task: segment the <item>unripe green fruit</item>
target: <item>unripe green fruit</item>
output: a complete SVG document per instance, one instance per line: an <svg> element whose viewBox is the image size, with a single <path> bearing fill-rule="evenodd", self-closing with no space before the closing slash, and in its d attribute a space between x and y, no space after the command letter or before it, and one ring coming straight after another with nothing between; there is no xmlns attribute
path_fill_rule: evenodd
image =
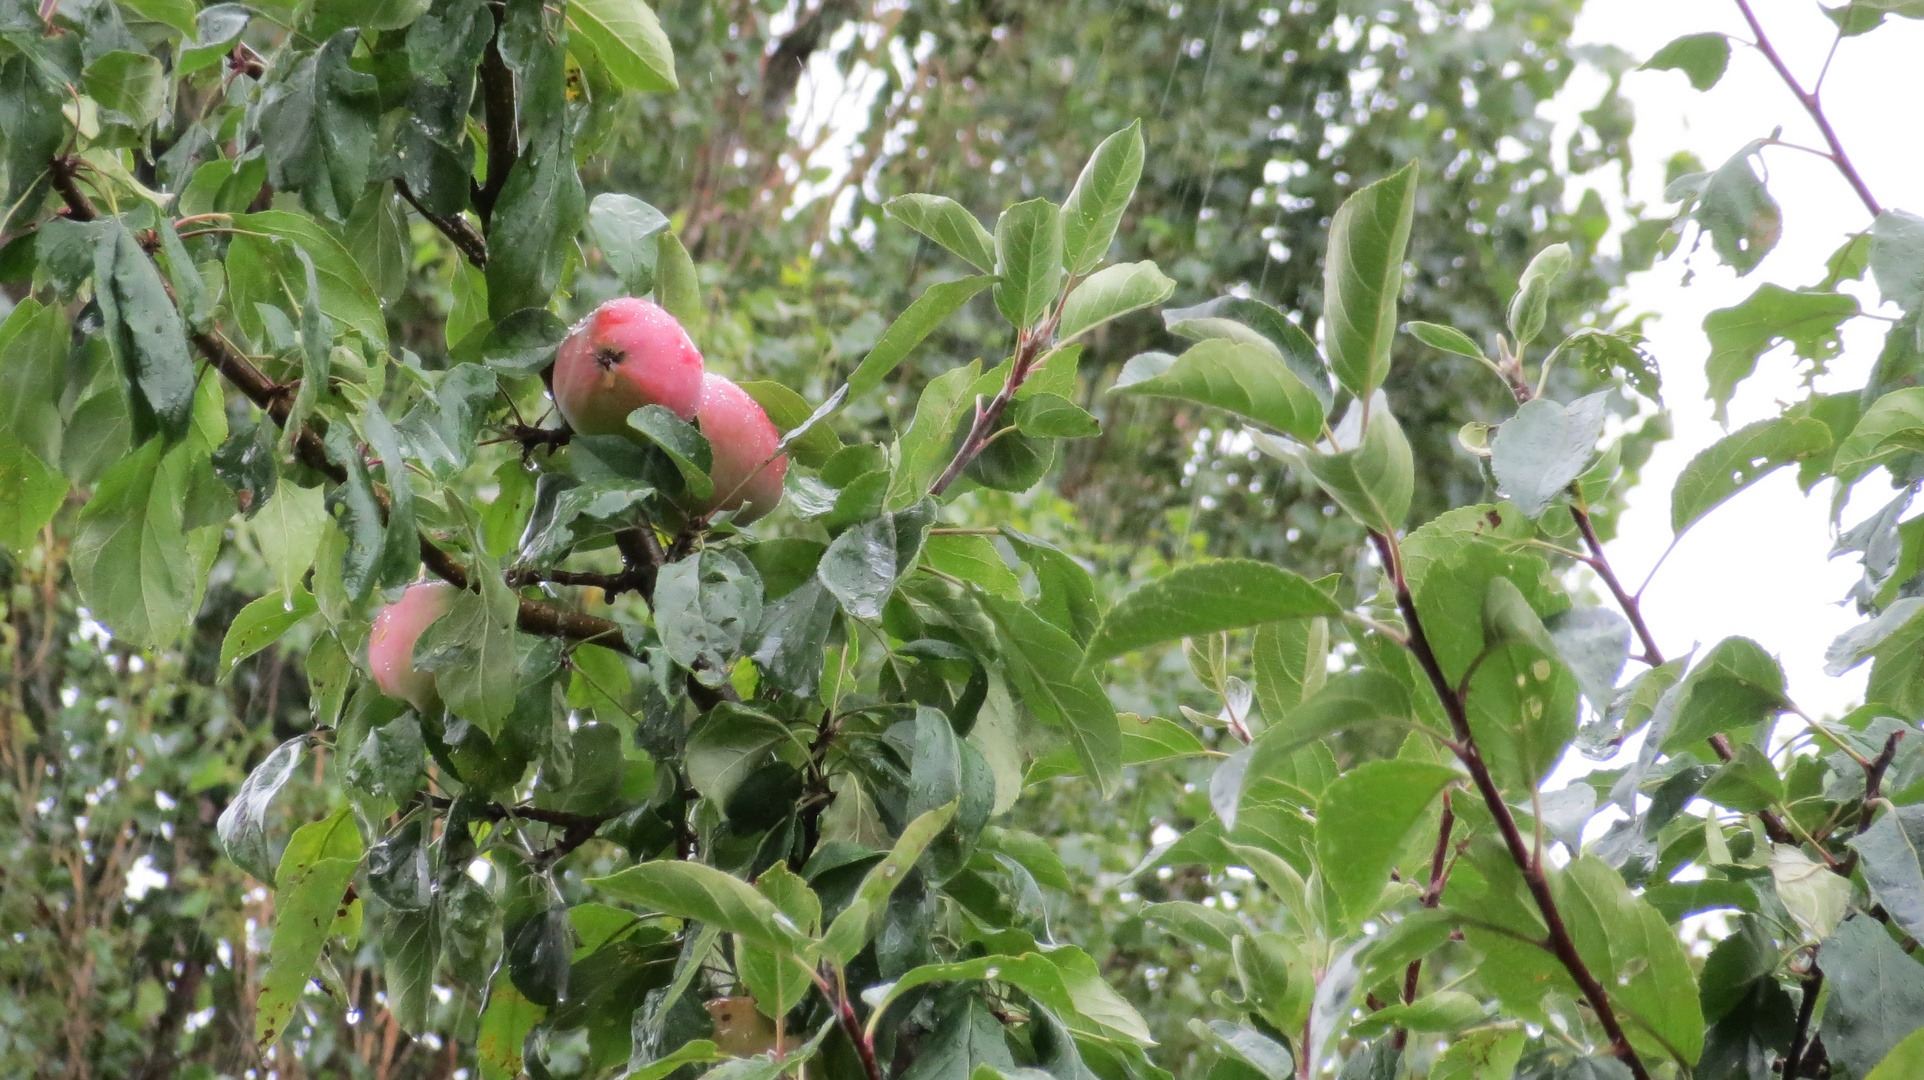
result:
<svg viewBox="0 0 1924 1080"><path fill-rule="evenodd" d="M373 621L368 646L369 666L376 686L384 695L407 701L420 711L426 712L439 708L440 702L432 673L418 670L414 665L414 652L417 641L426 628L450 609L458 591L454 585L444 582L428 582L408 586L400 600L383 608Z"/></svg>
<svg viewBox="0 0 1924 1080"><path fill-rule="evenodd" d="M626 433L628 417L635 409L651 404L664 406L686 420L695 416L702 397L703 358L677 320L654 302L630 296L607 301L574 329L557 350L552 389L557 408L575 431L589 436Z"/></svg>
<svg viewBox="0 0 1924 1080"><path fill-rule="evenodd" d="M713 449L711 476L715 491L711 511L740 510L734 521L746 525L773 509L782 499L787 463L786 455L769 460L780 443L780 434L762 407L733 381L711 372L703 376L703 394L698 417L700 428Z"/></svg>

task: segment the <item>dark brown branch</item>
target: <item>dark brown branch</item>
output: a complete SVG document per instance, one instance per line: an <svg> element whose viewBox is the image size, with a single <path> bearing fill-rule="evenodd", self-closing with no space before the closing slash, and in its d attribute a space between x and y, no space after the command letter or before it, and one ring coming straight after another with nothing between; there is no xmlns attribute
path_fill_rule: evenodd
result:
<svg viewBox="0 0 1924 1080"><path fill-rule="evenodd" d="M1877 757L1864 767L1866 785L1857 830L1859 836L1865 833L1871 825L1874 812L1874 805L1881 796L1881 783L1894 758L1899 743L1907 732L1900 730L1891 733Z"/></svg>
<svg viewBox="0 0 1924 1080"><path fill-rule="evenodd" d="M89 198L80 190L77 181L79 158L57 155L50 160L49 171L52 185L67 206L69 219L80 221L92 221L98 216Z"/></svg>
<svg viewBox="0 0 1924 1080"><path fill-rule="evenodd" d="M1439 905L1448 874L1450 841L1455 818L1451 805L1451 791L1445 789L1436 842L1433 852L1429 881L1420 901L1422 908L1433 909ZM1416 1001L1423 961L1419 958L1410 962L1406 970L1402 998L1404 1005ZM1407 1045L1408 1030L1398 1026L1393 1037L1394 1047L1400 1051Z"/></svg>
<svg viewBox="0 0 1924 1080"><path fill-rule="evenodd" d="M1768 38L1748 0L1736 0L1736 4L1755 37L1754 43L1814 122L1829 148L1827 156L1869 211L1875 216L1882 214L1882 209L1844 150L1840 140L1825 113L1817 92L1805 90L1789 69Z"/></svg>
<svg viewBox="0 0 1924 1080"><path fill-rule="evenodd" d="M1456 753L1472 778L1547 927L1548 940L1544 943L1565 969L1591 1007L1610 1042L1610 1051L1629 1068L1635 1080L1650 1080L1650 1074L1628 1040L1605 991L1578 952L1538 860L1526 842L1482 755L1469 725L1465 703L1451 685L1429 643L1394 546L1389 536L1372 531L1371 537L1395 586L1396 599L1408 629L1408 647L1420 664L1443 707L1459 744Z"/></svg>
<svg viewBox="0 0 1924 1080"><path fill-rule="evenodd" d="M1815 1006L1823 986L1825 976L1822 970L1813 961L1808 975L1803 982L1803 992L1796 1020L1794 1037L1783 1064L1782 1076L1787 1080L1793 1080L1801 1074L1806 1053L1809 1047L1809 1031L1814 1015Z"/></svg>
<svg viewBox="0 0 1924 1080"><path fill-rule="evenodd" d="M765 116L772 121L780 119L785 112L811 57L854 11L855 5L848 0L827 0L815 12L799 22L791 31L779 40L764 62L761 108Z"/></svg>
<svg viewBox="0 0 1924 1080"><path fill-rule="evenodd" d="M475 268L485 270L488 256L485 239L463 217L442 215L429 210L420 202L404 179L397 177L394 181L397 193L418 213L447 237Z"/></svg>
<svg viewBox="0 0 1924 1080"><path fill-rule="evenodd" d="M515 78L500 52L499 41L506 10L501 3L493 1L490 5L495 22L495 31L486 48L479 69L479 75L488 140L486 182L473 191L473 202L486 230L490 227L493 208L519 155Z"/></svg>

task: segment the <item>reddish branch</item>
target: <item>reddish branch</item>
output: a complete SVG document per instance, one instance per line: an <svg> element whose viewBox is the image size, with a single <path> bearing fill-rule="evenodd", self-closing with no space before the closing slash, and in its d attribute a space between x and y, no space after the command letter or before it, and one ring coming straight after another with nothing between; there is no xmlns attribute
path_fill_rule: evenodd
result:
<svg viewBox="0 0 1924 1080"><path fill-rule="evenodd" d="M1566 970L1593 1011L1610 1043L1611 1052L1628 1067L1636 1080L1650 1080L1650 1074L1628 1040L1606 992L1582 958L1566 926L1539 860L1523 837L1510 808L1497 785L1470 728L1464 699L1451 685L1429 643L1391 538L1373 530L1370 534L1395 585L1396 600L1409 630L1407 646L1423 669L1443 707L1457 741L1455 752L1468 770L1547 927L1548 938L1542 944Z"/></svg>
<svg viewBox="0 0 1924 1080"><path fill-rule="evenodd" d="M1001 390L984 408L978 399L974 420L966 437L951 462L929 490L931 496L939 497L979 454L997 432L997 426L1019 389L1030 375L1059 321L1061 308L1059 303L1057 309L1035 326L1020 332L1011 371Z"/></svg>
<svg viewBox="0 0 1924 1080"><path fill-rule="evenodd" d="M1755 37L1755 46L1770 64L1815 124L1830 150L1823 156L1829 159L1873 216L1882 214L1882 209L1844 150L1840 140L1825 113L1816 90L1806 90L1795 77L1768 38L1748 0L1736 0L1736 4Z"/></svg>

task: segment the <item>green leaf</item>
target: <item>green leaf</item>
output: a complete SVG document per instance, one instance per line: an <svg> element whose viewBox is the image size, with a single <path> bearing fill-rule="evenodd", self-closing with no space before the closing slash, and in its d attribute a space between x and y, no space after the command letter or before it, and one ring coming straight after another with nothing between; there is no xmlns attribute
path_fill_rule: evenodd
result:
<svg viewBox="0 0 1924 1080"><path fill-rule="evenodd" d="M922 1040L917 1057L898 1075L900 1080L973 1080L973 1072L979 1067L991 1068L1004 1073L1016 1073L1017 1066L1010 1052L1002 1024L985 1000L973 993L945 997L935 1020L935 1029Z"/></svg>
<svg viewBox="0 0 1924 1080"><path fill-rule="evenodd" d="M1323 429L1324 409L1312 390L1278 356L1255 345L1217 338L1200 342L1166 364L1160 361L1167 354L1147 353L1132 359L1110 392L1114 393L1171 398L1223 409L1311 443Z"/></svg>
<svg viewBox="0 0 1924 1080"><path fill-rule="evenodd" d="M1256 698L1266 721L1274 723L1323 687L1327 677L1327 657L1330 645L1328 620L1323 618L1283 620L1262 625L1257 629L1251 655L1254 670Z"/></svg>
<svg viewBox="0 0 1924 1080"><path fill-rule="evenodd" d="M804 398L784 384L770 381L750 381L739 384L741 389L764 408L770 420L783 435L786 453L808 467L820 469L832 455L843 448L842 441L825 421L828 414L822 410L832 411L842 402L832 397L819 408L811 408Z"/></svg>
<svg viewBox="0 0 1924 1080"><path fill-rule="evenodd" d="M1086 332L1125 314L1166 301L1175 291L1175 281L1163 274L1152 260L1117 264L1101 269L1082 282L1066 299L1058 332L1058 340L1065 343Z"/></svg>
<svg viewBox="0 0 1924 1080"><path fill-rule="evenodd" d="M24 297L0 325L0 436L10 439L48 465L57 465L61 458L63 425L59 402L64 387L71 344L70 332L62 304L43 305L31 297Z"/></svg>
<svg viewBox="0 0 1924 1080"><path fill-rule="evenodd" d="M715 1043L706 1039L697 1039L686 1043L674 1051L639 1068L631 1067L622 1080L663 1080L685 1065L702 1064L725 1060Z"/></svg>
<svg viewBox="0 0 1924 1080"><path fill-rule="evenodd" d="M312 213L336 221L346 221L368 182L379 112L376 77L353 69L349 61L361 35L352 27L333 34L321 47L301 61L286 81L266 85L260 104L260 130L274 135L263 143L270 181L277 190L300 192L303 205Z"/></svg>
<svg viewBox="0 0 1924 1080"><path fill-rule="evenodd" d="M996 280L992 275L985 274L932 284L892 322L849 377L849 398L856 398L875 388L938 326L977 294Z"/></svg>
<svg viewBox="0 0 1924 1080"><path fill-rule="evenodd" d="M1065 731L1087 775L1094 780L1105 799L1119 787L1121 776L1121 739L1115 709L1090 671L1082 665L1083 653L1069 634L1027 607L984 594L983 605L1006 641L1003 656L1008 675L1024 702L1040 721Z"/></svg>
<svg viewBox="0 0 1924 1080"><path fill-rule="evenodd" d="M1235 1061L1265 1080L1288 1080L1295 1074L1293 1057L1290 1049L1252 1026L1223 1020L1200 1021L1191 1020L1192 1028L1207 1032L1225 1055L1225 1060Z"/></svg>
<svg viewBox="0 0 1924 1080"><path fill-rule="evenodd" d="M1849 910L1852 888L1849 880L1832 873L1826 865L1810 859L1798 847L1788 844L1775 844L1771 849L1769 867L1777 898L1801 934L1804 944L1818 943L1831 936Z"/></svg>
<svg viewBox="0 0 1924 1080"><path fill-rule="evenodd" d="M1187 901L1151 903L1141 910L1139 917L1177 938L1228 954L1235 938L1246 935L1245 929L1235 916L1222 910Z"/></svg>
<svg viewBox="0 0 1924 1080"><path fill-rule="evenodd" d="M180 31L187 39L192 40L197 33L196 14L196 4L191 0L123 0L124 6L131 9L143 18L166 25Z"/></svg>
<svg viewBox="0 0 1924 1080"><path fill-rule="evenodd" d="M654 287L659 240L655 238L671 226L668 217L651 205L625 193L607 192L596 196L588 209L588 228L604 260L633 294L645 293ZM570 8L571 24L582 9L577 5Z"/></svg>
<svg viewBox="0 0 1924 1080"><path fill-rule="evenodd" d="M428 1030L433 975L441 953L439 914L433 910L409 911L394 909L384 918L380 943L387 1006L403 1030L416 1035Z"/></svg>
<svg viewBox="0 0 1924 1080"><path fill-rule="evenodd" d="M1750 158L1758 153L1760 142L1754 142L1744 147L1704 179L1694 212L1703 229L1710 233L1713 246L1720 258L1735 269L1740 276L1747 275L1776 244L1781 234L1782 220L1780 209L1751 165Z"/></svg>
<svg viewBox="0 0 1924 1080"><path fill-rule="evenodd" d="M1340 383L1361 399L1367 399L1389 374L1397 304L1402 288L1402 268L1414 216L1418 166L1413 163L1347 198L1331 220L1325 269L1324 300L1325 338L1332 369Z"/></svg>
<svg viewBox="0 0 1924 1080"><path fill-rule="evenodd" d="M522 661L515 634L517 603L514 594L498 584L498 575L488 574L494 586L483 593L460 591L445 615L431 623L415 643L415 667L434 673L436 689L449 711L475 725L492 739L500 734L502 724L514 710Z"/></svg>
<svg viewBox="0 0 1924 1080"><path fill-rule="evenodd" d="M1568 273L1575 259L1568 244L1559 243L1544 247L1528 264L1509 308L1508 324L1520 350L1539 335L1546 321L1550 294L1558 280Z"/></svg>
<svg viewBox="0 0 1924 1080"><path fill-rule="evenodd" d="M95 298L108 343L125 373L133 405L135 437L143 438L157 429L171 441L185 435L194 404L196 376L182 321L154 264L128 229L117 219L106 225L106 232L93 251Z"/></svg>
<svg viewBox="0 0 1924 1080"><path fill-rule="evenodd" d="M1327 889L1354 926L1375 912L1375 901L1389 882L1389 874L1430 803L1445 786L1460 777L1451 767L1410 760L1397 759L1365 762L1332 782L1316 805L1316 857Z"/></svg>
<svg viewBox="0 0 1924 1080"><path fill-rule="evenodd" d="M933 504L925 501L901 512L889 512L845 531L828 546L816 570L820 580L841 603L844 610L857 619L878 620L896 584L915 564L934 514Z"/></svg>
<svg viewBox="0 0 1924 1080"><path fill-rule="evenodd" d="M1397 421L1387 408L1374 409L1359 448L1335 453L1306 452L1301 459L1305 467L1330 496L1357 521L1369 528L1388 534L1396 532L1407 518L1414 491L1414 461L1411 448Z"/></svg>
<svg viewBox="0 0 1924 1080"><path fill-rule="evenodd" d="M150 648L166 648L182 635L199 606L222 535L218 525L187 530L184 512L195 471L210 471L205 452L188 440L165 452L156 438L116 464L95 486L94 494L77 521L72 551L72 569L76 583L93 616L119 637Z"/></svg>
<svg viewBox="0 0 1924 1080"><path fill-rule="evenodd" d="M587 218L588 204L575 164L570 141L562 131L541 137L524 148L511 169L494 206L488 236L489 256L486 269L489 316L497 321L527 307L546 307L560 283L565 264L575 251L575 237ZM667 267L663 266L661 292L667 309ZM665 244L672 234L663 232L661 242ZM669 307L679 317L687 317Z"/></svg>
<svg viewBox="0 0 1924 1080"><path fill-rule="evenodd" d="M671 860L642 863L610 876L588 879L586 884L610 896L674 916L710 924L764 948L790 951L800 948L804 940L791 922L768 898L735 876L702 864Z"/></svg>
<svg viewBox="0 0 1924 1080"><path fill-rule="evenodd" d="M685 752L685 767L691 787L718 806L725 806L746 778L766 761L771 753L792 741L786 725L762 712L734 703L725 703L708 712L689 732Z"/></svg>
<svg viewBox="0 0 1924 1080"><path fill-rule="evenodd" d="M1327 363L1307 333L1280 311L1263 301L1226 295L1193 307L1163 310L1165 325L1174 334L1196 341L1220 338L1257 346L1278 356L1311 391L1326 412L1333 400Z"/></svg>
<svg viewBox="0 0 1924 1080"><path fill-rule="evenodd" d="M1821 1036L1835 1075L1845 1068L1853 1076L1868 1075L1919 1027L1919 1017L1924 1015L1924 967L1903 952L1877 921L1860 914L1843 923L1819 950L1828 986L1821 1027Z"/></svg>
<svg viewBox="0 0 1924 1080"><path fill-rule="evenodd" d="M1006 600L1019 601L1024 598L1019 580L988 537L979 535L931 535L924 546L923 557L928 566Z"/></svg>
<svg viewBox="0 0 1924 1080"><path fill-rule="evenodd" d="M1575 859L1556 880L1557 899L1580 955L1607 991L1636 1050L1648 1060L1675 1055L1686 1065L1695 1065L1704 1046L1704 1025L1693 966L1681 940L1660 914L1632 893L1619 873L1595 855Z"/></svg>
<svg viewBox="0 0 1924 1080"><path fill-rule="evenodd" d="M405 28L430 8L429 0L331 0L313 13L313 29L320 34L330 34L347 27L356 27L368 30L397 30Z"/></svg>
<svg viewBox="0 0 1924 1080"><path fill-rule="evenodd" d="M1752 744L1745 744L1736 748L1735 756L1716 770L1698 792L1698 796L1711 803L1744 813L1757 813L1778 803L1784 798L1784 782L1768 758Z"/></svg>
<svg viewBox="0 0 1924 1080"><path fill-rule="evenodd" d="M1046 199L1035 199L1010 206L999 218L996 226L994 271L998 279L992 293L998 310L1019 332L1028 330L1045 317L1056 303L1063 277L1063 227L1060 210Z"/></svg>
<svg viewBox="0 0 1924 1080"><path fill-rule="evenodd" d="M996 273L996 242L976 218L959 204L946 197L923 194L908 194L891 199L884 208L888 214L969 263L984 274Z"/></svg>
<svg viewBox="0 0 1924 1080"><path fill-rule="evenodd" d="M1230 559L1186 565L1126 596L1107 613L1089 643L1085 664L1090 666L1160 642L1242 628L1284 619L1340 614L1337 604L1307 579L1271 564L1245 559Z"/></svg>
<svg viewBox="0 0 1924 1080"><path fill-rule="evenodd" d="M255 1037L263 1051L280 1040L309 979L313 976L322 950L337 917L345 908L344 896L362 856L362 841L350 808L344 805L329 817L296 829L284 852L276 876L275 921L269 953L269 968L261 979L261 991L256 1004Z"/></svg>
<svg viewBox="0 0 1924 1080"><path fill-rule="evenodd" d="M1738 306L1710 311L1702 325L1713 349L1706 368L1709 384L1708 396L1715 404L1713 415L1720 421L1737 384L1752 375L1759 357L1780 343L1791 342L1798 357L1815 361L1827 360L1838 352L1838 329L1842 322L1859 312L1858 302L1852 295L1828 292L1791 291L1772 284L1764 284Z"/></svg>
<svg viewBox="0 0 1924 1080"><path fill-rule="evenodd" d="M1400 1027L1417 1032L1455 1033L1482 1023L1486 1019L1484 1004L1473 995L1453 990L1441 990L1422 996L1412 1003L1392 1005L1372 1013L1350 1029L1358 1038L1365 1038Z"/></svg>
<svg viewBox="0 0 1924 1080"><path fill-rule="evenodd" d="M658 93L679 89L672 46L653 9L641 0L575 0L566 7L571 36L577 34L586 39L603 64L619 83L629 90Z"/></svg>
<svg viewBox="0 0 1924 1080"><path fill-rule="evenodd" d="M369 342L385 348L388 342L385 317L379 297L348 249L334 233L316 221L291 211L271 210L233 216L234 228L271 235L297 247L310 258L318 283L322 306L329 319L356 332Z"/></svg>
<svg viewBox="0 0 1924 1080"><path fill-rule="evenodd" d="M662 307L684 323L697 323L705 314L697 270L690 254L680 238L671 232L662 232L658 238L657 271L657 298Z"/></svg>
<svg viewBox="0 0 1924 1080"><path fill-rule="evenodd" d="M1784 673L1776 660L1749 638L1731 637L1718 642L1689 673L1680 686L1673 726L1661 745L1666 754L1686 749L1713 735L1739 733L1787 708Z"/></svg>
<svg viewBox="0 0 1924 1080"><path fill-rule="evenodd" d="M83 84L86 91L105 112L116 115L133 127L144 128L158 117L166 103L167 82L159 59L148 54L125 51L110 51L89 63L83 75Z"/></svg>
<svg viewBox="0 0 1924 1080"><path fill-rule="evenodd" d="M1924 847L1924 805L1895 806L1881 814L1869 829L1845 842L1861 856L1861 867L1873 900L1884 908L1896 925L1914 938L1924 934L1924 859L1919 856Z"/></svg>
<svg viewBox="0 0 1924 1080"><path fill-rule="evenodd" d="M1747 425L1697 454L1684 468L1671 490L1671 517L1674 534L1680 535L1725 501L1781 467L1830 449L1831 433L1821 420L1778 417Z"/></svg>
<svg viewBox="0 0 1924 1080"><path fill-rule="evenodd" d="M1040 594L1033 603L1033 609L1046 620L1065 632L1078 644L1085 643L1102 616L1095 599L1093 582L1088 571L1072 557L1055 546L1004 525L1000 528L1003 535L1035 575Z"/></svg>
<svg viewBox="0 0 1924 1080"><path fill-rule="evenodd" d="M662 405L650 404L634 410L628 417L628 430L662 450L672 461L686 486L688 498L698 504L713 497L714 489L709 473L713 466L713 449L707 438L694 426Z"/></svg>
<svg viewBox="0 0 1924 1080"><path fill-rule="evenodd" d="M1924 1027L1920 1027L1898 1043L1884 1059L1866 1076L1865 1080L1899 1080L1924 1075Z"/></svg>
<svg viewBox="0 0 1924 1080"><path fill-rule="evenodd" d="M811 578L766 606L752 657L772 685L805 698L815 694L824 665L824 647L838 610L837 598L818 577Z"/></svg>
<svg viewBox="0 0 1924 1080"><path fill-rule="evenodd" d="M899 463L888 485L889 504L894 507L906 506L923 497L948 460L953 435L974 401L969 391L981 374L980 361L972 361L967 365L953 368L927 383L918 399L911 424L898 440L896 458Z"/></svg>
<svg viewBox="0 0 1924 1080"><path fill-rule="evenodd" d="M217 835L223 850L231 860L256 879L266 881L272 878L272 855L266 831L266 820L273 798L292 776L302 757L307 736L298 736L281 744L257 765L242 782L233 799L220 815L217 824Z"/></svg>
<svg viewBox="0 0 1924 1080"><path fill-rule="evenodd" d="M1686 73L1692 86L1699 91L1709 90L1721 79L1727 67L1731 52L1729 39L1721 33L1695 33L1672 40L1642 65L1642 70L1678 70Z"/></svg>
<svg viewBox="0 0 1924 1080"><path fill-rule="evenodd" d="M1924 306L1924 218L1905 210L1885 210L1875 220L1870 231L1869 267L1884 299L1901 307L1908 313L1914 313Z"/></svg>
<svg viewBox="0 0 1924 1080"><path fill-rule="evenodd" d="M1063 205L1063 268L1072 275L1086 274L1099 265L1108 250L1141 176L1145 152L1140 119L1104 139L1088 160Z"/></svg>
<svg viewBox="0 0 1924 1080"><path fill-rule="evenodd" d="M38 541L41 530L50 522L65 500L70 486L66 479L48 467L31 451L13 440L10 435L0 434L0 545L9 551L17 563L25 561L28 552Z"/></svg>
<svg viewBox="0 0 1924 1080"><path fill-rule="evenodd" d="M515 988L506 971L501 971L489 989L487 1004L482 1014L476 1039L476 1053L484 1080L512 1080L523 1075L523 1051L528 1033L546 1014L546 1009L531 1002Z"/></svg>
<svg viewBox="0 0 1924 1080"><path fill-rule="evenodd" d="M1442 351L1479 360L1487 360L1482 351L1469 336L1453 327L1420 321L1412 321L1404 324L1403 329L1427 345Z"/></svg>
<svg viewBox="0 0 1924 1080"><path fill-rule="evenodd" d="M759 626L762 608L762 583L752 564L738 549L708 548L661 567L655 590L655 621L666 653L678 664L689 669L704 684L715 688L726 683L749 635Z"/></svg>
<svg viewBox="0 0 1924 1080"><path fill-rule="evenodd" d="M308 591L297 584L291 601L273 593L259 598L244 607L229 625L222 643L219 660L219 671L222 678L230 674L239 661L274 643L288 630L318 610L314 598Z"/></svg>
<svg viewBox="0 0 1924 1080"><path fill-rule="evenodd" d="M1586 468L1601 436L1606 408L1605 391L1582 397L1566 406L1548 398L1535 398L1520 405L1515 415L1499 427L1491 444L1491 465L1500 489L1532 520L1540 516Z"/></svg>
<svg viewBox="0 0 1924 1080"><path fill-rule="evenodd" d="M1848 436L1839 443L1830 470L1841 479L1852 480L1901 453L1924 451L1924 387L1908 387L1886 393L1870 405Z"/></svg>
<svg viewBox="0 0 1924 1080"><path fill-rule="evenodd" d="M823 959L836 966L845 966L887 922L889 899L921 858L924 851L947 828L957 812L958 805L952 803L928 810L910 821L883 860L868 870L849 903L824 932L819 951Z"/></svg>
<svg viewBox="0 0 1924 1080"><path fill-rule="evenodd" d="M1022 434L1038 439L1061 438L1087 438L1100 434L1101 426L1092 414L1064 398L1053 393L1038 393L1017 400L1014 412L1014 423Z"/></svg>

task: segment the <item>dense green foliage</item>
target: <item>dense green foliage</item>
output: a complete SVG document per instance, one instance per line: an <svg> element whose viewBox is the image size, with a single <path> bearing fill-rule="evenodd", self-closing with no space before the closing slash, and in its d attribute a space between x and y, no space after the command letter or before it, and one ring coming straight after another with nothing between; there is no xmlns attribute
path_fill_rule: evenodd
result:
<svg viewBox="0 0 1924 1080"><path fill-rule="evenodd" d="M1608 289L1691 234L1746 274L1775 241L1778 210L1745 153L1671 184L1682 217L1611 222L1595 192L1569 200L1553 150L1579 174L1627 166L1622 55L1566 49L1572 4L994 4L646 6L639 0L273 4L6 2L0 20L8 316L0 326L0 579L7 585L0 811L1 1065L18 1074L841 1078L1356 1078L1911 1076L1923 1054L1924 810L1919 530L1903 517L1920 481L1924 226L1875 204L1814 289L1771 286L1707 322L1718 403L1779 342L1820 363L1859 304L1836 286L1867 273L1902 314L1863 393L1811 397L1702 451L1672 493L1678 533L1772 469L1797 465L1807 486L1891 477L1899 498L1844 539L1864 556L1863 624L1831 649L1835 670L1871 661L1870 705L1838 721L1801 717L1774 659L1742 637L1667 659L1602 554L1611 516L1662 424L1656 372ZM711 511L721 446L668 408L638 408L617 436L570 433L550 408L551 361L571 321L618 294L653 295L787 433L783 508L747 527ZM419 578L460 585L410 653L436 690L413 706L378 692L371 623ZM1561 149L1536 113L1583 61L1613 87ZM872 110L865 131L814 114L802 67L835 68ZM1730 43L1700 34L1651 61L1714 87ZM1604 756L1643 732L1635 763L1540 791L1564 754Z"/></svg>

